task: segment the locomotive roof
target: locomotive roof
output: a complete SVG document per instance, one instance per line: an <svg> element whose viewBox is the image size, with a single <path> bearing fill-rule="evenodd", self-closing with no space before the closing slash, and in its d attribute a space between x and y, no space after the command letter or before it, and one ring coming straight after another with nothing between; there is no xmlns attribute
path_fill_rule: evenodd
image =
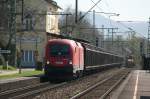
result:
<svg viewBox="0 0 150 99"><path fill-rule="evenodd" d="M78 42L91 43L89 41L82 39L70 37L58 34L48 33L47 31L47 35L50 35L57 38L64 39L68 39L73 40Z"/></svg>
<svg viewBox="0 0 150 99"><path fill-rule="evenodd" d="M56 41L60 42L64 42L67 43L76 42L74 40L66 39L53 39L48 41L49 42L58 42Z"/></svg>

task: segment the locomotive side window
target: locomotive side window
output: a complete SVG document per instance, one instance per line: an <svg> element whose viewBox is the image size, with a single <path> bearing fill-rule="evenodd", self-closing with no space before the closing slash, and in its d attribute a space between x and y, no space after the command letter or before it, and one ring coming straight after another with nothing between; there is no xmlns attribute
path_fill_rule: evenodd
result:
<svg viewBox="0 0 150 99"><path fill-rule="evenodd" d="M54 45L50 45L49 49L50 47L50 55L53 56L64 56L69 55L69 50L71 48L67 45L60 44L56 44Z"/></svg>

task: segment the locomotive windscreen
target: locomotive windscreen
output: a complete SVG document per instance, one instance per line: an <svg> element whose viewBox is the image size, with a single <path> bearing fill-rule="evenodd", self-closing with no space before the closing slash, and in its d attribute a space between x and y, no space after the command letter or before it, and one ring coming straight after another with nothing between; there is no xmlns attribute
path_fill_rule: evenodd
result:
<svg viewBox="0 0 150 99"><path fill-rule="evenodd" d="M54 44L56 45L51 45L49 46L50 50L50 56L64 56L69 55L69 46L68 45L60 44Z"/></svg>

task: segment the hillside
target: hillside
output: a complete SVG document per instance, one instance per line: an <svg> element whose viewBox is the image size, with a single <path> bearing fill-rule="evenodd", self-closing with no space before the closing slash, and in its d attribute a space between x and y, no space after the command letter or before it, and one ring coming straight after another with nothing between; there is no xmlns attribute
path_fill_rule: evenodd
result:
<svg viewBox="0 0 150 99"><path fill-rule="evenodd" d="M103 25L108 28L108 27L111 28L109 27L114 27L114 28L118 27L120 29L117 31L122 32L129 31L129 29L127 29L128 27L131 28L138 33L144 35L146 38L147 36L148 26L148 22L143 21L137 22L132 21L134 22L120 22L122 23L118 22L117 22L113 20L109 21L111 20L107 17L101 16L100 14L96 14L95 21L96 26L97 28L101 28L102 26ZM93 14L89 15L91 23L93 20L92 15Z"/></svg>

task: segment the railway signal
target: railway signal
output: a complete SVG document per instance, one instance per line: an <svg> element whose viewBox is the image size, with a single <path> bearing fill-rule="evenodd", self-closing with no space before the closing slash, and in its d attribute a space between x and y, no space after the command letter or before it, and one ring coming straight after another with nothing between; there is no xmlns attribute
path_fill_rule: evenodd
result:
<svg viewBox="0 0 150 99"><path fill-rule="evenodd" d="M99 46L98 42L99 44L99 40L96 36L96 44L97 48Z"/></svg>

